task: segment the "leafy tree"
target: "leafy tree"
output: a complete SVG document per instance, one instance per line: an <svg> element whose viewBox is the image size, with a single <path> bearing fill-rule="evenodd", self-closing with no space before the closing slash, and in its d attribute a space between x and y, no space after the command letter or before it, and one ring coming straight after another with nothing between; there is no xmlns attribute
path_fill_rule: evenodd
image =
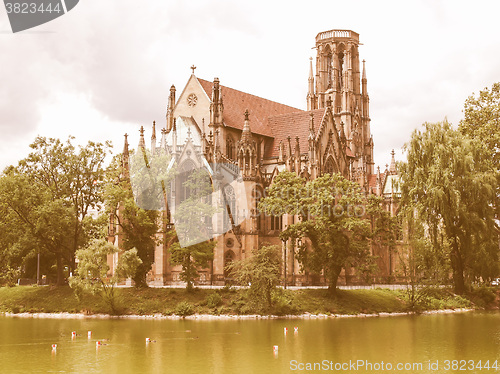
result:
<svg viewBox="0 0 500 374"><path fill-rule="evenodd" d="M234 276L238 283L245 285L250 285L249 290L249 294L251 301L258 303L264 303L271 307L272 305L272 296L280 282L281 266L281 257L279 248L277 246L270 245L252 250L252 256L240 261L236 261L228 265L228 269Z"/></svg>
<svg viewBox="0 0 500 374"><path fill-rule="evenodd" d="M421 220L425 225L433 248L437 248L439 236L444 235L445 242L449 247L449 258L453 274L455 292L460 294L464 292L467 284L476 277L488 277L498 266L498 241L495 247L491 244L498 240L498 228L494 220L495 174L489 166L489 155L482 146L472 139L465 137L455 130L446 122L433 124L425 123L425 131L415 130L409 143L405 145L407 156L407 162L400 165L402 198L401 203L409 218ZM480 262L485 267L481 272L477 272L478 266L474 266L474 262Z"/></svg>
<svg viewBox="0 0 500 374"><path fill-rule="evenodd" d="M90 210L98 208L103 205L102 182L105 170L104 163L111 147L110 142L100 143L89 141L87 145L76 147L70 142L75 138L71 137L64 143L57 139L38 136L30 146L32 152L24 159L19 162L18 171L29 176L34 184L46 187L50 193L51 200L60 200L72 213L72 226L65 231L69 241L66 261L72 270L75 266L75 251L85 244L84 220L89 216Z"/></svg>
<svg viewBox="0 0 500 374"><path fill-rule="evenodd" d="M284 171L277 175L266 196L259 205L259 209L271 215L291 214L299 216L299 221L290 225L279 235L282 240L294 239L305 237L310 240L312 251L304 245L298 249L298 259L302 266L317 272L322 272L328 281L330 293L335 294L338 278L343 268L350 264L360 265L369 258L369 245L370 228L369 221L364 217L366 212L364 197L358 184L348 180L338 174L326 174L312 181L307 181L293 173Z"/></svg>
<svg viewBox="0 0 500 374"><path fill-rule="evenodd" d="M208 266L208 261L213 260L213 252L216 242L212 240L205 239L210 237L210 231L208 227L207 221L211 222L211 218L217 209L211 204L212 185L209 177L205 170L199 169L191 172L182 183L182 187L187 191L186 198L176 207L175 216L175 228L177 236L177 240L170 245L171 263L177 265L182 265L181 279L186 282L188 291L193 288L193 281L198 275L198 268L203 268Z"/></svg>
<svg viewBox="0 0 500 374"><path fill-rule="evenodd" d="M54 198L49 188L33 180L30 175L21 174L12 168L4 173L0 179L0 206L3 212L3 218L0 224L0 248L7 260L6 265L14 268L23 264L29 256L33 256L37 253L54 255L57 266L57 278L58 284L63 284L64 280L63 268L72 255L72 243L67 234L74 226L72 210L66 205L64 200Z"/></svg>
<svg viewBox="0 0 500 374"><path fill-rule="evenodd" d="M486 148L490 156L490 166L495 170L497 179L496 190L496 199L495 203L497 220L500 216L500 83L494 83L490 89L486 88L479 92L478 96L471 95L466 101L464 107L464 119L460 121L459 126L461 133L475 139Z"/></svg>
<svg viewBox="0 0 500 374"><path fill-rule="evenodd" d="M130 171L127 156L125 165L123 155L116 155L108 168L105 189L105 196L107 211L112 220L111 225L117 224L118 228L118 233L123 241L123 250L128 251L135 248L141 261L133 277L136 287L147 287L146 277L154 261L154 252L157 241L156 235L159 231L159 227L164 229L166 224L165 215L161 215L158 209L143 209L138 204L135 196L152 199L151 195L139 190L133 191L131 179L137 181L137 189L144 188L140 181L145 180L149 182L149 177L154 178L154 175L161 175L159 170L153 168L158 165L168 165L166 157L150 158L146 155L147 165L144 163L142 168L139 166L144 159L141 153L135 154L131 152L136 162L130 163L134 165ZM154 180L150 185L155 186ZM149 204L145 207L152 208Z"/></svg>
<svg viewBox="0 0 500 374"><path fill-rule="evenodd" d="M500 166L500 83L494 83L490 89L486 88L479 92L478 96L471 95L466 101L464 107L464 119L460 121L459 126L461 133L470 137L477 139L486 146L491 155L491 159L495 168L498 170Z"/></svg>
<svg viewBox="0 0 500 374"><path fill-rule="evenodd" d="M107 264L107 257L119 251L117 248L103 239L94 239L87 247L78 250L76 254L79 262L76 274L69 279L70 287L74 288L77 296L81 298L83 293L88 292L92 294L99 294L109 306L114 314L117 312L115 285L120 279L131 277L136 271L142 262L139 257L135 248L125 252L119 257L118 264L112 277L108 277L109 267Z"/></svg>

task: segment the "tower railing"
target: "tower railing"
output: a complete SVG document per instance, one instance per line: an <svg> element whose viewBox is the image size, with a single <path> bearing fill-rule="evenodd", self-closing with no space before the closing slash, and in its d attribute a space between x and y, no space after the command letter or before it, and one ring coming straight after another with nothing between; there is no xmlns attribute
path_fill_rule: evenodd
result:
<svg viewBox="0 0 500 374"><path fill-rule="evenodd" d="M350 30L330 30L328 31L320 32L316 37L316 42L320 41L321 40L333 38L352 38L358 40L359 40L359 34L356 33Z"/></svg>

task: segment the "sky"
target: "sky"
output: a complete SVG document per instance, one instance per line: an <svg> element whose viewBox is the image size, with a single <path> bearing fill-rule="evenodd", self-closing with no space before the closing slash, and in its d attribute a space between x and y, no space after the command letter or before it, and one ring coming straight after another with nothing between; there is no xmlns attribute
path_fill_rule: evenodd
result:
<svg viewBox="0 0 500 374"><path fill-rule="evenodd" d="M314 42L318 32L334 29L350 29L360 34L359 58L366 61L375 162L383 170L390 161L390 150L396 149L396 159L403 160L401 148L410 138L412 132L424 123L442 121L445 117L456 126L463 115L462 110L466 98L500 80L500 32L499 28L500 1L447 1L433 0L411 1L296 1L150 0L141 2L129 0L81 0L74 9L60 18L32 29L13 34L5 11L0 7L0 170L29 155L29 145L37 135L65 139L71 134L77 143L112 140L116 153L121 151L125 132L134 148L137 144L141 124L149 131L153 120L163 127L170 86L174 84L180 94L191 73L190 67L195 64L197 77L210 80L217 76L223 85L305 110L310 57L315 57Z"/></svg>

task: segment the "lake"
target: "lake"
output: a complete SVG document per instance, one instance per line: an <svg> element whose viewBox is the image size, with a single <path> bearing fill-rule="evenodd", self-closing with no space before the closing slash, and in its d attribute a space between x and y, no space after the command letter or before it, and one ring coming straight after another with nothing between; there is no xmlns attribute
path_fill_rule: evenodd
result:
<svg viewBox="0 0 500 374"><path fill-rule="evenodd" d="M0 373L13 373L221 373L361 373L391 372L400 373L500 373L500 368L491 368L500 364L500 313L486 313L472 312L458 314L361 318L251 320L145 320L119 319L102 320L92 319L43 319L0 317ZM88 338L87 331L92 331L92 338ZM104 345L96 346L98 339ZM52 350L52 344L57 344L56 350ZM72 338L73 330L78 334Z"/></svg>

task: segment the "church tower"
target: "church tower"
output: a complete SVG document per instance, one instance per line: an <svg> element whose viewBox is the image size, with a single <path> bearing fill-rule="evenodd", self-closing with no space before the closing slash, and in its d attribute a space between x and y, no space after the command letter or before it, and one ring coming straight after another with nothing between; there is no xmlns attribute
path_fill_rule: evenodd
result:
<svg viewBox="0 0 500 374"><path fill-rule="evenodd" d="M368 174L374 174L373 151L373 142L370 129L369 104L365 64L364 59L362 75L360 70L359 47L359 34L350 30L332 30L319 33L316 37L316 74L313 78L311 65L308 83L307 106L309 110L324 108L328 106L328 102L332 102L334 116L336 125L340 128L340 124L343 123L348 147L355 156L354 169L361 170Z"/></svg>

